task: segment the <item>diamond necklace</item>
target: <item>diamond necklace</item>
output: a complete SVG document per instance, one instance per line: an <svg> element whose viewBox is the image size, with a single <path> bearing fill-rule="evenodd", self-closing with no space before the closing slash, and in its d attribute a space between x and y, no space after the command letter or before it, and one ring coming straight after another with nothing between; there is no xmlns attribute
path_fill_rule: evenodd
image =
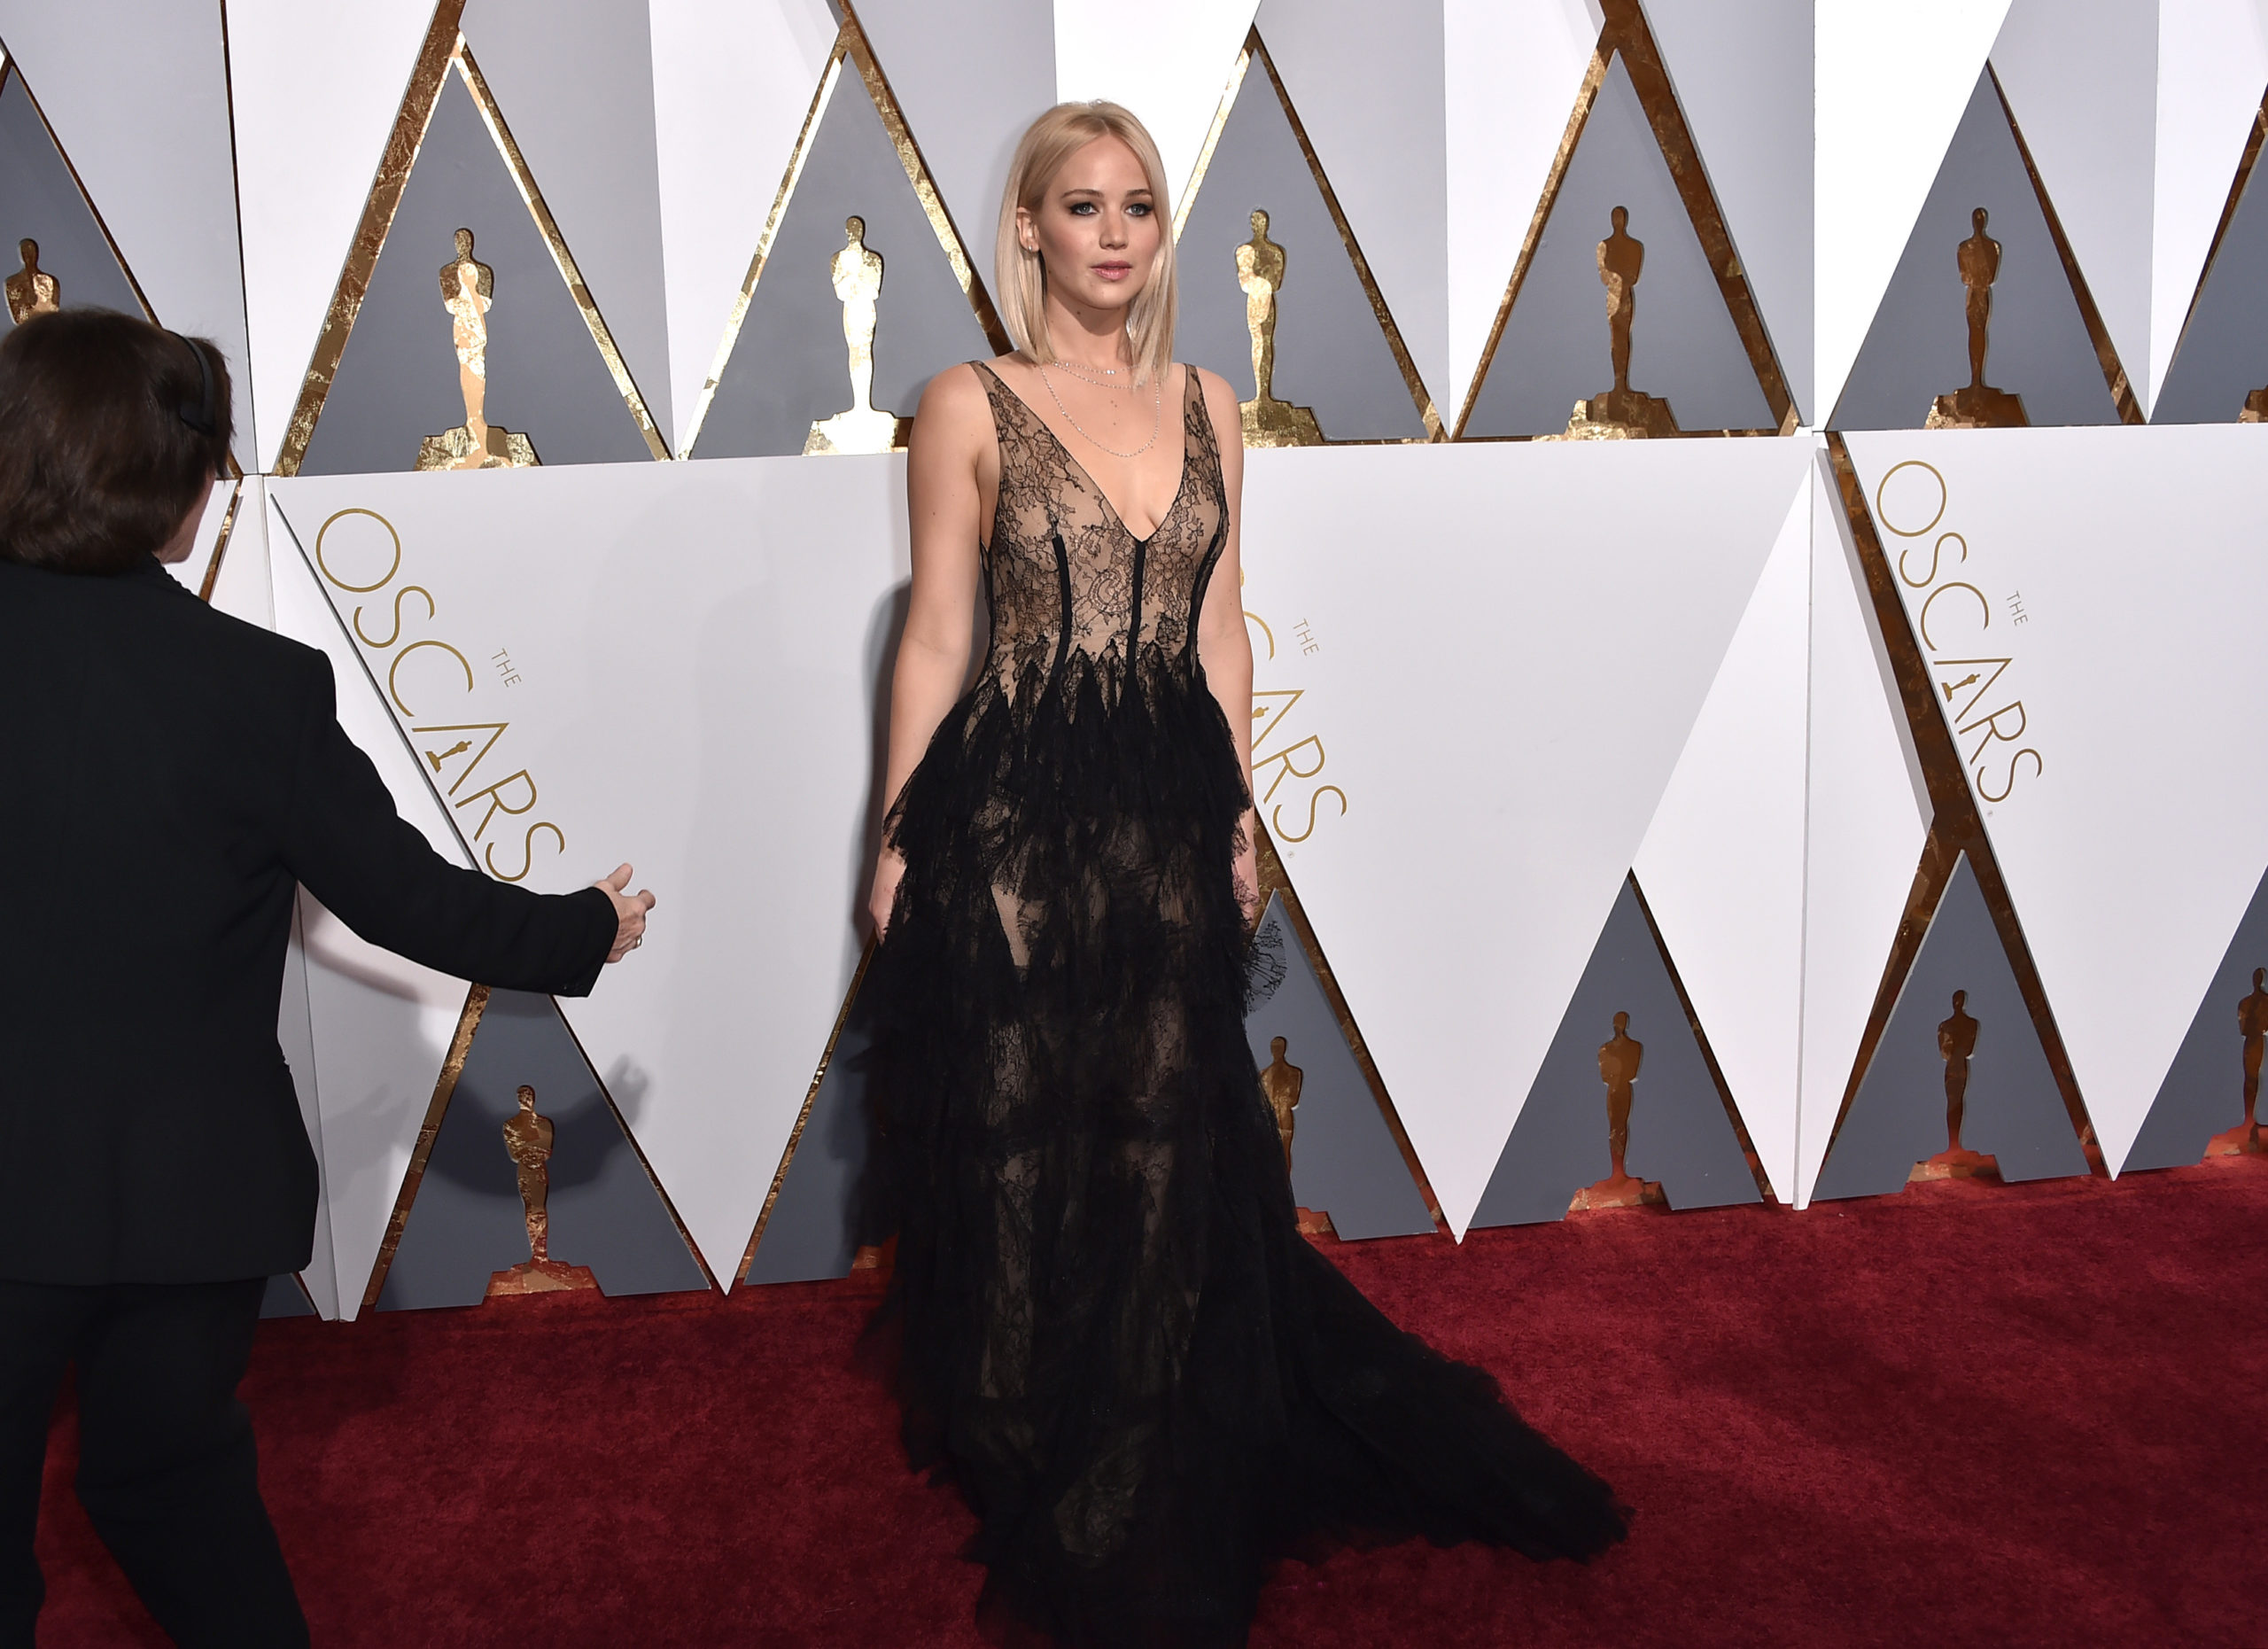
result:
<svg viewBox="0 0 2268 1649"><path fill-rule="evenodd" d="M1133 451L1121 451L1106 446L1084 429L1069 413L1054 387L1045 367L1040 367L1039 373L1060 412L1071 428L1099 450L1111 455L1129 459L1139 456L1153 446L1161 430L1162 380L1153 380L1153 426L1149 439Z"/></svg>
<svg viewBox="0 0 2268 1649"><path fill-rule="evenodd" d="M1082 363L1070 362L1059 358L1052 362L1053 366L1098 387L1116 388L1122 385L1103 382L1104 379L1115 379L1122 376L1120 369L1091 366Z"/></svg>

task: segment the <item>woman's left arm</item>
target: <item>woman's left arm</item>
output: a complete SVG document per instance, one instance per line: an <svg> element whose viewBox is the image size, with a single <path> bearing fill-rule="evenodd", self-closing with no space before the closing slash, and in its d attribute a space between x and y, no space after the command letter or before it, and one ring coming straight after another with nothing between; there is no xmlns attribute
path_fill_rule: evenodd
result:
<svg viewBox="0 0 2268 1649"><path fill-rule="evenodd" d="M1199 654L1206 676L1231 730L1248 798L1253 791L1251 757L1253 659L1241 603L1240 534L1243 454L1240 416L1233 390L1219 376L1201 373L1200 381L1219 450L1227 516L1225 543L1212 572L1199 620ZM1256 853L1256 814L1249 805L1242 821L1234 872L1239 898L1248 920L1257 915L1259 900Z"/></svg>

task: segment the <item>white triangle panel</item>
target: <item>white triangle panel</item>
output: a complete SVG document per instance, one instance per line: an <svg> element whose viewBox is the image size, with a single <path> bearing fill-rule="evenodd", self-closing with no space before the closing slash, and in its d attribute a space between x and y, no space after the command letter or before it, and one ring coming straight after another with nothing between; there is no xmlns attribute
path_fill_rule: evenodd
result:
<svg viewBox="0 0 2268 1649"><path fill-rule="evenodd" d="M1808 665L1812 511L1811 477L1803 472L1775 545L1633 864L1637 880L1770 1181L1785 1194L1793 1184L1803 959L1806 669Z"/></svg>
<svg viewBox="0 0 2268 1649"><path fill-rule="evenodd" d="M2268 18L2256 0L2164 0L2159 14L2159 85L2155 153L2153 261L2148 386L2153 401L2170 368L2241 155L2268 83ZM2145 376L2130 357L2129 370L2138 380Z"/></svg>
<svg viewBox="0 0 2268 1649"><path fill-rule="evenodd" d="M1443 261L1448 224L1447 141L1443 88L1445 64L1441 2L1383 9L1364 0L1265 0L1255 23L1424 383L1436 398L1446 395L1449 379L1447 300Z"/></svg>
<svg viewBox="0 0 2268 1649"><path fill-rule="evenodd" d="M861 945L855 918L867 861L874 731L899 587L907 577L901 458L792 458L631 467L563 467L471 474L304 478L276 486L301 537L341 509L376 510L400 534L402 559L377 592L329 591L343 612L369 603L357 651L381 678L399 668L416 750L431 753L454 820L483 868L543 892L573 891L626 860L659 899L645 945L562 1009L714 1273L728 1275L740 1257L836 1016ZM414 584L433 600L408 596L408 631L393 634L389 602ZM446 642L470 665L470 674L436 648L408 659L408 637ZM344 579L367 585L389 570L381 556ZM492 755L485 734L435 730L501 723Z"/></svg>
<svg viewBox="0 0 2268 1649"><path fill-rule="evenodd" d="M335 1265L337 1308L347 1318L356 1314L467 998L469 985L362 941L303 889L299 927L323 1154L323 1180ZM333 611L286 522L278 515L270 525L276 630L325 652L332 664L340 726L374 761L400 811L446 859L464 865L466 855ZM381 624L382 608L368 622Z"/></svg>
<svg viewBox="0 0 2268 1649"><path fill-rule="evenodd" d="M672 452L682 451L686 424L694 413L827 61L839 27L825 0L649 0L664 277L667 297Z"/></svg>
<svg viewBox="0 0 2268 1649"><path fill-rule="evenodd" d="M2157 55L2160 5L2150 0L2016 0L1991 53L1992 66L2113 344L2133 379L2143 379L2150 338L2154 163L2159 79Z"/></svg>
<svg viewBox="0 0 2268 1649"><path fill-rule="evenodd" d="M224 353L234 376L237 457L250 468L255 449L226 55L220 0L151 6L138 0L78 0L67 6L25 4L0 4L0 34L110 234L161 323L184 334L210 336Z"/></svg>
<svg viewBox="0 0 2268 1649"><path fill-rule="evenodd" d="M1907 0L1898 5L1821 5L1816 17L1815 374L1806 405L1815 420L1837 400L2009 8L2009 0Z"/></svg>
<svg viewBox="0 0 2268 1649"><path fill-rule="evenodd" d="M1821 462L1812 478L1810 668L1800 1096L1794 1184L1797 1207L1809 1202L1906 906L1930 820L1927 792L1837 486Z"/></svg>
<svg viewBox="0 0 2268 1649"><path fill-rule="evenodd" d="M1810 0L1651 0L1645 12L1751 289L1801 412L1812 417L1806 396L1813 378L1813 6Z"/></svg>
<svg viewBox="0 0 2268 1649"><path fill-rule="evenodd" d="M1257 452L1248 457L1244 556L1254 639L1261 711L1289 705L1255 749L1259 805L1452 1227L1464 1229L1731 644L1810 453L1800 442L1763 441L1497 445Z"/></svg>
<svg viewBox="0 0 2268 1649"><path fill-rule="evenodd" d="M1452 423L1464 404L1599 37L1602 16L1588 0L1442 0L1448 198L1458 204L1447 218L1449 366L1446 399L1436 399L1445 422Z"/></svg>
<svg viewBox="0 0 2268 1649"><path fill-rule="evenodd" d="M2260 614L2268 611L2268 564L2258 550L2268 520L2268 431L2241 424L1852 436L1851 450L1893 556L1910 550L1902 587L2011 897L2107 1161L2122 1163L2268 860L2268 769L2259 761L2259 706L2268 700L2268 652L2259 645ZM1950 544L1933 570L1929 552L1956 533L1966 559Z"/></svg>
<svg viewBox="0 0 2268 1649"><path fill-rule="evenodd" d="M419 0L373 0L353 5L309 6L298 0L231 0L228 9L229 86L239 156L237 186L260 469L273 466L433 12Z"/></svg>
<svg viewBox="0 0 2268 1649"><path fill-rule="evenodd" d="M1062 100L1107 99L1124 105L1145 123L1160 150L1173 204L1178 207L1256 11L1256 0L1151 0L1133 25L1125 6L1112 0L1053 0L1057 97Z"/></svg>

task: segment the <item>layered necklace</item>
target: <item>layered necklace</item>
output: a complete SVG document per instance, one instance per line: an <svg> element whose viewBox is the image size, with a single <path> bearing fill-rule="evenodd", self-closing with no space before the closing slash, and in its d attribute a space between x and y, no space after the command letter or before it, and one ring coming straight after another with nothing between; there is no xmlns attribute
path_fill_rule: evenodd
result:
<svg viewBox="0 0 2268 1649"><path fill-rule="evenodd" d="M1122 451L1105 445L1083 428L1065 406L1048 373L1046 365L1040 365L1038 373L1062 416L1074 431L1102 452L1123 459L1136 458L1153 447L1161 429L1162 380L1153 380L1153 426L1148 440L1130 451ZM1057 359L1051 363L1057 369L1094 386L1107 389L1132 388L1132 384L1120 369L1095 368Z"/></svg>

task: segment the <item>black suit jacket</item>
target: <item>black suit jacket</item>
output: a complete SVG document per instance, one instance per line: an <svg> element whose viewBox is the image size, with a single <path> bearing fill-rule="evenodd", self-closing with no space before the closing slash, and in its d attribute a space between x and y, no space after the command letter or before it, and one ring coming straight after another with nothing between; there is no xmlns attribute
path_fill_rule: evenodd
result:
<svg viewBox="0 0 2268 1649"><path fill-rule="evenodd" d="M366 939L444 972L502 987L578 995L591 989L617 928L602 891L544 898L447 863L397 813L378 773L335 720L333 677L324 654L212 611L153 561L119 577L65 576L0 562L0 885L10 918L0 928L0 1279L64 1284L217 1281L302 1269L310 1256L318 1176L276 1028L296 883Z"/></svg>

